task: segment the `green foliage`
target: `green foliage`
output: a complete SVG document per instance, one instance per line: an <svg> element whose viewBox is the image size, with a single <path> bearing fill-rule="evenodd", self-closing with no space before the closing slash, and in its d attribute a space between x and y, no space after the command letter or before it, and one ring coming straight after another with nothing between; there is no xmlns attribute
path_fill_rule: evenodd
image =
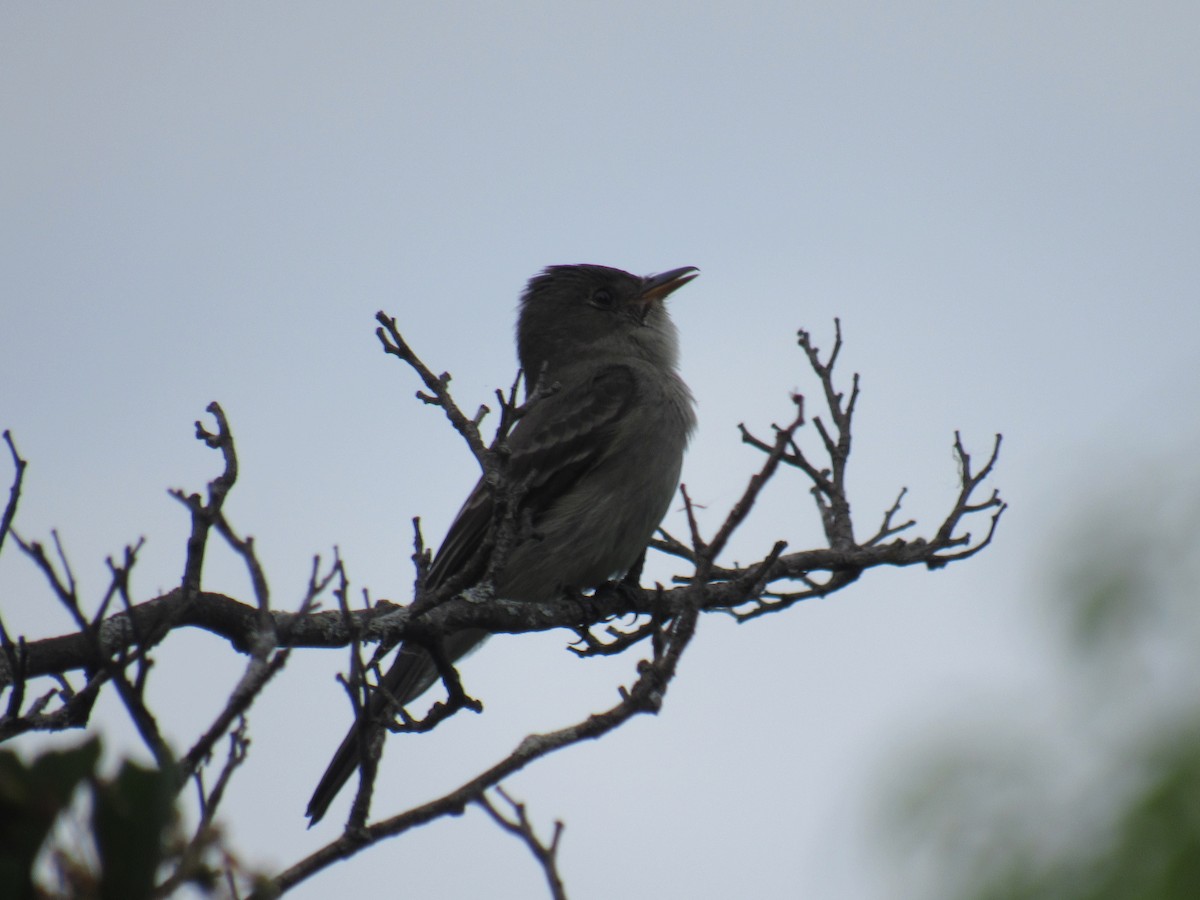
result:
<svg viewBox="0 0 1200 900"><path fill-rule="evenodd" d="M1200 727L1172 736L1148 761L1149 776L1139 794L1119 818L1116 843L1094 866L1095 888L1088 896L1099 898L1200 898Z"/></svg>
<svg viewBox="0 0 1200 900"><path fill-rule="evenodd" d="M172 884L188 883L210 890L214 883L212 871L199 864L184 865L197 854L181 840L176 805L177 779L173 772L124 762L114 778L106 780L97 773L101 744L95 737L72 749L47 751L27 765L11 751L0 751L0 897L18 900L49 897L96 898L100 900L138 900L155 896L157 879L166 871L173 872ZM91 847L54 840L55 825L66 828L79 798L91 812L86 826L73 829L88 834Z"/></svg>
<svg viewBox="0 0 1200 900"><path fill-rule="evenodd" d="M1016 717L954 747L935 750L901 806L893 810L891 835L920 884L917 895L973 900L1194 900L1200 896L1200 626L1200 541L1196 508L1178 494L1185 508L1158 508L1155 520L1139 504L1091 517L1072 534L1073 558L1062 564L1058 591L1046 601L1061 614L1061 683L1045 685L1051 713L1023 734Z"/></svg>
<svg viewBox="0 0 1200 900"><path fill-rule="evenodd" d="M27 767L12 751L0 751L0 896L17 899L36 896L34 889L34 862L54 824L71 802L80 781L93 775L100 755L99 740L92 739L71 750L46 752Z"/></svg>
<svg viewBox="0 0 1200 900"><path fill-rule="evenodd" d="M159 770L142 768L126 761L112 782L93 782L93 832L98 852L101 871L99 896L105 900L124 898L150 897L166 841L176 817L174 806L174 777Z"/></svg>

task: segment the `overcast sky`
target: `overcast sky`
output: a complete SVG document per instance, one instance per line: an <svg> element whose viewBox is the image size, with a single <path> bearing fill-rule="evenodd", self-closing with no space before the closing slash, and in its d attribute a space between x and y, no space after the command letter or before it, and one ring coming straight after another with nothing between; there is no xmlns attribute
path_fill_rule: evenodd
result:
<svg viewBox="0 0 1200 900"><path fill-rule="evenodd" d="M843 593L746 626L706 618L659 716L539 764L508 783L544 827L566 820L561 870L574 897L894 897L894 883L871 838L883 793L928 742L991 721L1035 721L1054 689L1052 567L1091 502L1196 460L1200 313L1200 16L1192 3L816 4L421 4L7 4L0 13L0 419L30 461L18 526L31 539L57 528L89 598L103 593L105 556L146 535L133 586L146 599L178 583L188 522L167 488L201 489L220 461L192 438L192 423L214 399L228 412L243 465L228 511L237 527L256 536L278 607L298 604L312 554L339 547L357 587L402 602L410 584L410 517L422 515L430 541L440 536L476 477L475 464L437 412L414 401L415 378L378 350L372 314L387 309L432 368L452 371L457 398L469 409L512 380L514 305L525 280L548 263L597 262L644 273L695 264L703 275L670 300L701 421L683 476L714 529L759 460L738 442L738 421L762 432L789 415L792 388L817 396L794 337L803 326L827 349L838 316L846 338L841 377L863 376L850 488L860 534L869 534L901 486L926 536L955 494L954 429L979 458L1005 433L996 482L1011 506L992 549L943 571L872 572ZM633 675L635 658L580 663L559 633L496 640L463 666L469 689L487 705L428 736L393 738L385 756L374 811L389 814L459 784L531 732L563 725L610 704ZM309 833L303 806L350 718L335 676L345 652L303 651L252 710L253 750L223 811L226 831L245 862L274 871L335 837L349 794ZM309 899L392 885L418 897L539 897L541 877L522 847L474 810L338 865L294 893ZM160 648L152 700L181 752L219 707L243 662L216 637L176 634ZM750 560L782 537L798 550L820 539L803 481L786 472L728 556ZM0 602L8 629L35 638L69 631L69 620L11 545L0 563ZM212 559L208 588L249 597L245 576L225 551ZM115 753L138 746L111 699L93 719Z"/></svg>

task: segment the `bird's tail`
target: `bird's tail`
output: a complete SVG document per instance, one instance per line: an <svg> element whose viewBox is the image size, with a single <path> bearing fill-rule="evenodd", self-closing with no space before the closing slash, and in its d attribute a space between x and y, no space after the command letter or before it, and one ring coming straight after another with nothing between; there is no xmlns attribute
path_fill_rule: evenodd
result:
<svg viewBox="0 0 1200 900"><path fill-rule="evenodd" d="M383 713L388 694L401 705L408 704L429 689L438 678L436 666L427 652L420 647L404 644L383 678L382 685L386 692L373 692L368 708L350 728L313 793L306 811L310 828L323 818L332 802L361 763L360 737L366 731L360 726ZM485 632L471 630L450 635L444 642L446 654L451 661L455 661L479 646L487 636Z"/></svg>

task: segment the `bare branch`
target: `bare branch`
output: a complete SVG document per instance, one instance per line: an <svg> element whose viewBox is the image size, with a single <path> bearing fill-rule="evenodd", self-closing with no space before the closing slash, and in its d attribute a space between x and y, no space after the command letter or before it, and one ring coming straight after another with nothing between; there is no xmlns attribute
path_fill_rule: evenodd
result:
<svg viewBox="0 0 1200 900"><path fill-rule="evenodd" d="M13 480L3 514L0 518L0 550L2 550L4 542L9 532L18 507L25 470L27 466L27 461L20 457L10 432L7 428L3 433L3 438L8 448L13 462L14 470Z"/></svg>
<svg viewBox="0 0 1200 900"><path fill-rule="evenodd" d="M1002 435L997 434L988 460L978 473L973 474L971 470L971 460L962 443L960 434L956 430L954 447L960 466L961 488L953 509L941 525L931 543L941 551L954 547L964 547L959 552L937 552L927 563L930 569L939 568L951 562L971 557L991 543L1000 519L1007 506L1000 498L998 491L994 490L988 499L980 503L970 503L973 493L991 473L996 463L1002 441ZM965 516L990 509L996 510L991 517L987 534L982 540L971 546L971 533L955 536L956 530Z"/></svg>
<svg viewBox="0 0 1200 900"><path fill-rule="evenodd" d="M873 546L890 537L916 525L916 521L910 519L898 525L893 525L892 520L899 511L904 497L907 493L908 488L903 486L892 506L885 512L882 523L878 532L866 542L865 546Z"/></svg>
<svg viewBox="0 0 1200 900"><path fill-rule="evenodd" d="M751 477L744 492L731 510L708 549L711 562L721 552L736 529L745 521L761 491L774 474L780 461L784 457L796 431L804 424L805 418L803 397L794 393L791 398L797 409L796 415L790 424L782 428L776 427L776 437L773 445L767 453L767 459L759 471Z"/></svg>
<svg viewBox="0 0 1200 900"><path fill-rule="evenodd" d="M561 820L555 820L553 837L548 845L541 841L528 817L525 804L515 800L498 784L495 790L511 810L512 818L507 817L497 809L485 791L475 800L501 828L518 837L524 842L544 872L551 895L556 900L566 900L566 892L557 868L557 853L564 826Z"/></svg>
<svg viewBox="0 0 1200 900"><path fill-rule="evenodd" d="M229 734L229 745L225 763L211 792L205 790L201 771L195 774L194 781L197 787L200 816L195 831L180 854L172 872L156 889L156 896L169 897L195 877L196 873L204 868L206 856L218 845L218 833L214 823L216 813L234 771L245 762L250 744L245 721L241 720L236 729ZM225 864L231 878L234 866L226 854ZM237 896L232 890L229 896Z"/></svg>
<svg viewBox="0 0 1200 900"><path fill-rule="evenodd" d="M225 706L202 736L179 763L182 778L192 776L210 755L217 741L228 732L235 722L243 721L250 707L271 679L286 665L291 649L285 643L289 635L285 628L276 628L260 598L258 621L266 623L267 627L260 628L250 649L250 659L241 678L232 690ZM319 574L320 558L314 558L313 567L305 594L295 615L299 619L306 617L321 595L337 576L345 579L345 570L337 551L329 573L322 578ZM253 560L252 547L247 550Z"/></svg>
<svg viewBox="0 0 1200 900"><path fill-rule="evenodd" d="M350 857L384 839L397 836L437 818L461 814L467 805L478 800L486 790L533 762L555 751L582 741L600 738L636 715L657 713L668 685L675 675L679 658L694 634L697 614L693 609L672 622L663 634L662 648L652 659L639 663L639 679L628 689L622 689L620 702L605 712L594 714L574 725L545 734L527 736L508 757L448 794L396 816L353 831L349 831L259 888L251 898L265 898L282 893L336 862Z"/></svg>
<svg viewBox="0 0 1200 900"><path fill-rule="evenodd" d="M381 325L375 332L386 353L396 356L411 367L419 376L431 393L427 395L418 391L417 395L423 402L440 407L454 428L465 440L482 467L487 468L485 462L490 455L481 438L478 423L467 417L455 403L447 388L452 377L447 373L436 375L417 357L398 330L395 319L381 311L376 314L376 319Z"/></svg>
<svg viewBox="0 0 1200 900"><path fill-rule="evenodd" d="M224 462L224 470L208 483L209 500L207 505L202 502L198 494L184 495L179 489L168 492L187 507L192 515L192 530L188 540L186 561L181 583L186 596L192 596L200 590L201 578L209 531L223 506L225 498L235 483L238 475L238 463L226 417L219 404L212 402L205 408L217 421L217 432L209 432L199 420L195 422L195 436L209 447L221 450Z"/></svg>
<svg viewBox="0 0 1200 900"><path fill-rule="evenodd" d="M665 530L660 528L658 533L660 537L653 539L648 546L663 553L684 559L694 564L696 562L695 555L691 548L681 542Z"/></svg>
<svg viewBox="0 0 1200 900"><path fill-rule="evenodd" d="M640 562L620 581L538 602L514 601L489 594L514 545L536 527L521 503L529 484L509 476L507 436L531 405L558 388L542 384L519 405L520 372L506 391L496 390L500 420L489 444L479 434L488 406L467 417L449 395L450 374L435 375L404 341L394 319L379 312L377 334L385 351L407 363L422 380L421 401L440 407L480 463L495 515L470 564L432 591L426 585L432 558L414 518L412 603L404 607L382 600L353 611L348 603L349 580L338 551L327 573L315 558L306 593L295 613L272 609L266 574L256 556L253 537L241 537L226 517L223 505L238 476L238 460L228 422L219 405L210 403L215 432L196 422L196 437L222 453L222 471L208 483L207 501L197 493L170 492L189 510L191 528L180 586L142 604L132 598L129 577L142 543L127 547L119 561L108 559L110 582L94 613L86 613L59 533L53 531L54 552L22 539L13 526L25 465L5 432L16 473L0 526L0 548L10 532L75 621L76 633L29 642L11 638L0 620L0 688L12 685L6 713L0 720L0 740L35 728L53 730L85 725L101 688L110 681L162 766L174 765L198 786L202 816L181 863L164 887L181 881L207 848L213 818L233 772L246 755L246 711L296 647L350 647L349 673L341 678L362 731L359 735L361 775L346 829L340 837L262 886L256 897L285 891L338 860L439 817L457 815L473 802L526 843L542 866L555 897L565 895L555 864L562 824L548 843L538 838L522 805L499 788L502 780L555 750L601 737L637 715L657 713L703 612L726 613L743 623L843 589L872 567L923 565L932 569L969 557L991 544L1006 506L997 490L978 498L997 463L1001 436L977 473L958 433L954 442L961 484L949 512L930 538L900 539L918 524L899 516L908 489L901 489L870 539L856 541L848 487L852 424L861 385L855 373L848 392L839 390L834 370L844 344L838 319L831 352L824 358L805 330L797 341L820 385L821 415L807 416L805 397L793 394L794 413L764 441L739 424L743 442L766 455L708 541L700 518L707 512L680 486L691 546L662 530L650 546L689 565L692 572L674 576L673 587L642 588ZM427 731L462 709L480 710L444 650L444 639L463 630L520 633L568 628L579 637L572 651L581 656L616 655L640 644L650 656L637 664L636 678L611 708L557 731L530 735L505 758L438 799L382 820L368 821L381 746L388 731ZM143 697L153 663L149 653L172 629L196 626L222 636L250 658L226 705L176 764ZM748 565L717 563L782 466L795 470L816 504L824 532L823 546L791 551L780 539ZM415 719L387 692L379 665L385 654L404 640L428 651L448 695ZM250 576L253 603L203 590L204 559L213 528L239 554ZM223 735L231 745L213 791L204 789L204 769ZM26 706L28 679L53 676L58 684ZM968 516L989 516L983 537L971 537ZM89 677L77 690L62 673L84 669ZM337 608L318 612L318 599L332 588ZM487 792L494 789L509 806L503 813ZM379 645L366 662L366 643Z"/></svg>

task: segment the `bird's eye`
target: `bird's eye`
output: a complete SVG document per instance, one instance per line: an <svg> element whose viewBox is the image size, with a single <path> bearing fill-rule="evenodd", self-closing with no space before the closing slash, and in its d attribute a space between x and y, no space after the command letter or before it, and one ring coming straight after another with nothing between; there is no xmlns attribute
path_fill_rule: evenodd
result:
<svg viewBox="0 0 1200 900"><path fill-rule="evenodd" d="M598 308L605 309L611 308L614 303L612 295L607 289L597 289L592 295L589 302Z"/></svg>

